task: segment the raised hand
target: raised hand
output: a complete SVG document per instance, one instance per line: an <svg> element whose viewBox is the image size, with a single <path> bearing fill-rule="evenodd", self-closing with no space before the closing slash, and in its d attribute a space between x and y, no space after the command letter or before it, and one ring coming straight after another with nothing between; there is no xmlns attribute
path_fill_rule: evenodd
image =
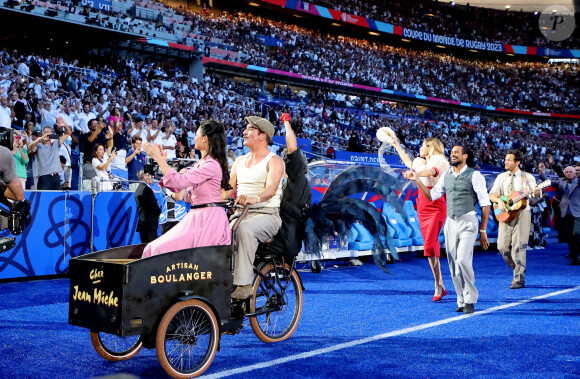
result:
<svg viewBox="0 0 580 379"><path fill-rule="evenodd" d="M280 118L281 121L284 122L290 122L291 119L290 114L286 113L283 113L281 117Z"/></svg>
<svg viewBox="0 0 580 379"><path fill-rule="evenodd" d="M161 145L157 144L151 144L147 142L145 142L142 146L144 151L153 159L158 163L167 161L167 153L163 151L163 147Z"/></svg>
<svg viewBox="0 0 580 379"><path fill-rule="evenodd" d="M64 127L68 126L67 125L65 121L62 117L56 117L56 121L57 125L58 125L64 128Z"/></svg>

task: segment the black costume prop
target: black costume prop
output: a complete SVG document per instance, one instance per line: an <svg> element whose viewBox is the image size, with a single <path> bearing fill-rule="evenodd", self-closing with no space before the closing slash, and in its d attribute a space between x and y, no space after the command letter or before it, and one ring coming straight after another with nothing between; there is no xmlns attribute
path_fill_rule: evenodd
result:
<svg viewBox="0 0 580 379"><path fill-rule="evenodd" d="M302 157L302 153L299 149L287 155L285 160L287 179L282 195L280 207L280 217L282 220L282 224L278 232L274 237L273 242L264 246L260 246L258 251L262 253L269 254L268 253L290 257L295 257L301 250L304 237L304 226L306 218L305 213L310 205L311 201L311 195L309 183L305 174L306 170L306 160Z"/></svg>
<svg viewBox="0 0 580 379"><path fill-rule="evenodd" d="M347 197L355 194L365 192L371 192L380 195L396 209L403 214L402 200L398 197L396 191L401 189L401 183L393 176L388 174L379 167L363 166L355 166L340 173L331 183L320 202L312 206L309 212L305 231L306 235L305 246L306 252L310 254L320 254L321 243L329 236L338 236L345 241L349 231L354 223L358 221L372 234L374 241L372 251L375 264L388 273L386 265L390 260L388 253L397 260L398 256L392 235L388 231L387 224L380 211L373 205L363 200Z"/></svg>

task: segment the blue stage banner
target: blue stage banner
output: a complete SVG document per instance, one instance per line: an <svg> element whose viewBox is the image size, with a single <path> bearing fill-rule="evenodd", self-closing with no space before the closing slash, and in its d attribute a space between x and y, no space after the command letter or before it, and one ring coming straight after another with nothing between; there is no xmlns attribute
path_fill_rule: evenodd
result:
<svg viewBox="0 0 580 379"><path fill-rule="evenodd" d="M298 138L297 137L297 142L298 146L302 151L311 153L312 151L312 144L310 139ZM282 146L286 146L286 142L285 137L281 136L274 136L273 138L273 142L278 145Z"/></svg>
<svg viewBox="0 0 580 379"><path fill-rule="evenodd" d="M90 6L90 7L95 9L107 11L111 11L111 7L112 3L111 1L101 0L81 0L80 5L85 6Z"/></svg>
<svg viewBox="0 0 580 379"><path fill-rule="evenodd" d="M136 231L138 216L134 194L133 192L101 192L96 195L95 199L94 208L93 241L94 251L99 251L115 247L141 243L140 236Z"/></svg>
<svg viewBox="0 0 580 379"><path fill-rule="evenodd" d="M257 37L260 43L270 46L282 48L284 47L284 41L280 39L266 36L264 35L258 35Z"/></svg>
<svg viewBox="0 0 580 379"><path fill-rule="evenodd" d="M89 192L62 191L40 191L36 192L26 192L26 197L31 203L32 222L21 235L16 236L16 247L0 255L0 279L27 277L61 274L68 270L69 259L89 252L91 229L91 196ZM1 237L9 235L7 229L0 233Z"/></svg>
<svg viewBox="0 0 580 379"><path fill-rule="evenodd" d="M379 166L378 154L358 153L346 151L335 151L335 159L338 161L343 161L355 163L359 163L363 165L375 166ZM400 165L400 157L393 155L385 155L384 158L386 162L390 165Z"/></svg>

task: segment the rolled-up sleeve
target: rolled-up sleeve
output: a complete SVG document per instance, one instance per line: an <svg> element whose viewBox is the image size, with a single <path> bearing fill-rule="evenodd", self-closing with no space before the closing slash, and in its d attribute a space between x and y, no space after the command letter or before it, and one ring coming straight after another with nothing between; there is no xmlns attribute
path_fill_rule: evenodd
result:
<svg viewBox="0 0 580 379"><path fill-rule="evenodd" d="M501 174L495 179L494 184L489 193L490 194L494 194L497 196L501 196L503 192L502 189L503 184L505 175Z"/></svg>
<svg viewBox="0 0 580 379"><path fill-rule="evenodd" d="M445 192L444 180L442 179L437 182L435 186L430 190L431 200L434 201L442 197Z"/></svg>
<svg viewBox="0 0 580 379"><path fill-rule="evenodd" d="M474 190L477 194L478 200L480 207L488 206L492 205L487 190L486 183L485 179L481 173L475 170L472 176L472 183Z"/></svg>

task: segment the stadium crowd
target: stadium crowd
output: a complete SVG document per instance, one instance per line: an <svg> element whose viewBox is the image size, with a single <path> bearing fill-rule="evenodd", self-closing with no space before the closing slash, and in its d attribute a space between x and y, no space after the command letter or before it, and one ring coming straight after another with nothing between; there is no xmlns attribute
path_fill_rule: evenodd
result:
<svg viewBox="0 0 580 379"><path fill-rule="evenodd" d="M321 0L310 0L314 4L379 21L420 31L465 39L517 45L559 48L578 48L580 44L574 35L563 41L553 41L546 38L540 32L539 19L544 9L538 9L534 12L526 12L511 8L502 10L465 5L457 5L453 2L449 2L426 0L411 0L406 2L374 0L369 1Z"/></svg>
<svg viewBox="0 0 580 379"><path fill-rule="evenodd" d="M276 134L282 135L283 127L278 119L282 112L290 112L300 119L305 128L299 137L311 139L314 153L331 158L337 149L376 154L378 147L375 132L379 127L390 126L397 130L405 144L414 152L425 137L432 136L448 142L448 148L454 144L466 144L474 150L479 162L501 167L507 148L518 147L526 152L526 165L531 168L541 161L548 164L579 162L580 152L574 136L565 139L558 134L578 133L578 125L567 123L528 123L524 120L508 121L472 112L430 109L394 103L368 97L347 95L330 90L296 91L289 86L275 86L271 94L263 94L256 83L223 77L208 72L200 83L177 70L165 72L160 66L117 57L94 57L96 63L82 65L76 61L66 62L63 58L35 55L26 55L5 49L0 52L0 125L24 129L28 145L42 136L40 130L48 126L61 136L68 129L59 124L65 123L72 132L65 145L84 153L84 163L92 161L94 144L82 144L97 130L97 142L128 154L133 136L140 136L142 140L165 145L170 157L193 157L195 153L190 151L197 128L201 121L212 118L224 123L233 157L244 154L242 134L245 116L255 114L269 118L276 127ZM31 153L28 175L34 178L38 163ZM64 165L70 167L70 157L63 149ZM111 164L126 168L124 159L117 159Z"/></svg>
<svg viewBox="0 0 580 379"><path fill-rule="evenodd" d="M302 74L389 89L415 94L497 107L558 113L575 113L580 103L578 91L578 65L554 65L524 62L495 62L459 59L449 55L425 51L415 51L348 37L325 35L303 28L238 12L234 14L200 12L178 9L184 16L200 34L220 38L225 44L233 46L247 58L246 62L254 65ZM263 44L263 35L283 40L284 48Z"/></svg>
<svg viewBox="0 0 580 379"><path fill-rule="evenodd" d="M446 54L398 48L365 40L341 36L323 35L315 31L243 13L195 11L183 8L170 8L159 3L139 2L137 6L153 6L159 14L155 22L135 18L143 13L127 6L132 3L126 0L126 11L113 16L108 12L98 19L99 25L112 28L122 19L119 29L128 28L133 32L158 38L167 37L179 42L190 40L209 55L211 45L236 52L234 57L226 55L221 58L233 59L254 65L307 75L405 92L417 95L428 96L502 108L558 113L575 113L580 107L578 65L570 64L555 65L533 62L498 62L460 59ZM279 41L283 47L264 44L265 37Z"/></svg>

